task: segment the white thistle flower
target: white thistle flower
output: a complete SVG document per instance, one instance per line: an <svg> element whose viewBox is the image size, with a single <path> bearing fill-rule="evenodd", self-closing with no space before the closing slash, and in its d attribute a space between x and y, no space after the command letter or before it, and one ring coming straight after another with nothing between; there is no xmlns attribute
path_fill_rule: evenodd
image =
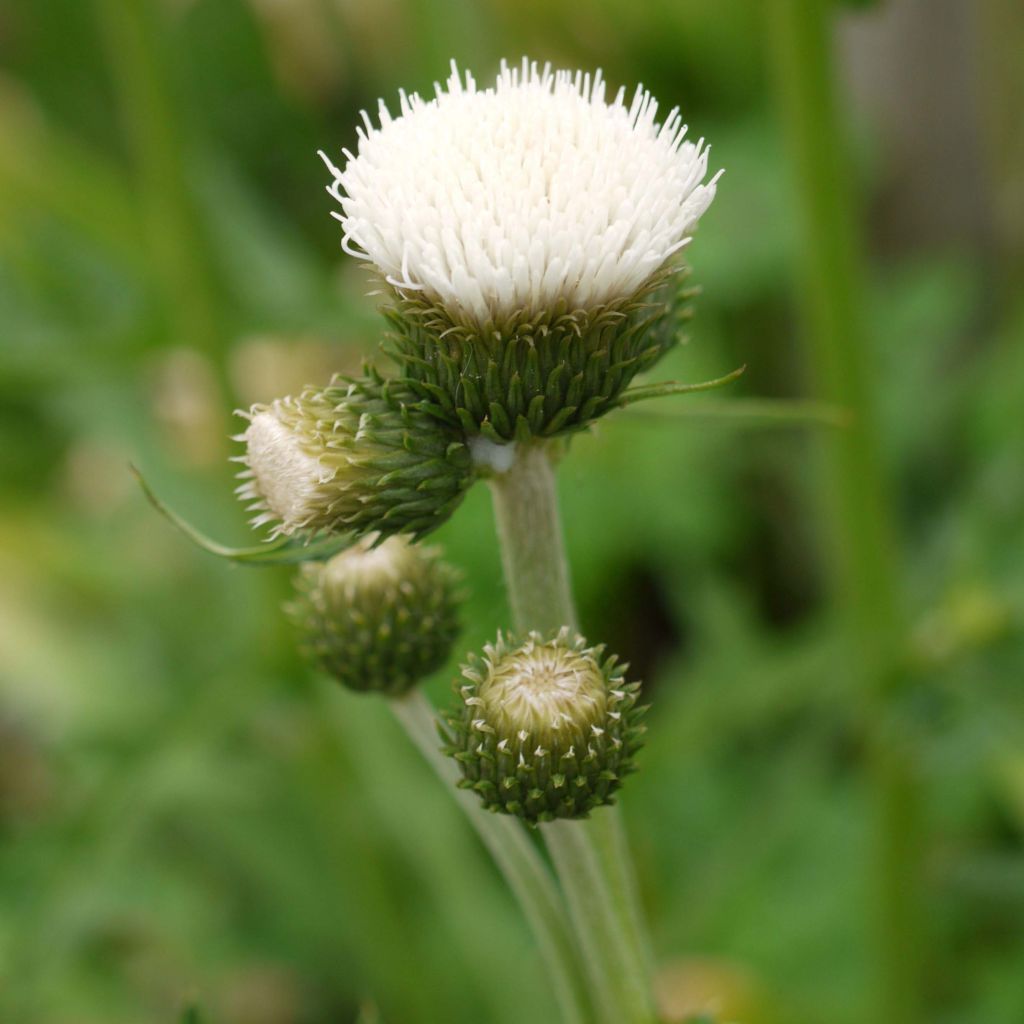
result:
<svg viewBox="0 0 1024 1024"><path fill-rule="evenodd" d="M589 310L627 299L641 291L688 241L691 231L714 197L718 174L706 183L709 147L683 140L686 129L676 108L659 125L656 100L640 86L629 102L623 89L608 103L603 75L543 68L524 59L517 69L503 62L494 86L480 90L469 72L462 78L454 62L450 78L431 100L400 93L400 115L394 118L381 100L377 128L364 111L356 156L347 150L344 171L320 154L335 177L328 190L340 204L344 251L373 263L396 290L441 305L454 322L479 327L518 315L526 319L553 309Z"/></svg>

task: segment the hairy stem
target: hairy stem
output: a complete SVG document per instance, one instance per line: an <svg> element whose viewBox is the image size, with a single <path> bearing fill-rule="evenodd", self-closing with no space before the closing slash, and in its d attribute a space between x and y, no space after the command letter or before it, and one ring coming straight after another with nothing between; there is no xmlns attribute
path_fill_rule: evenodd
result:
<svg viewBox="0 0 1024 1024"><path fill-rule="evenodd" d="M647 950L633 870L616 807L598 809L590 821L560 821L542 825L542 831L568 902L570 914L586 960L601 1019L611 1024L650 1024L655 1020ZM490 480L514 627L519 632L535 629L546 633L566 625L577 628L558 508L551 449L545 444L519 444L511 468Z"/></svg>
<svg viewBox="0 0 1024 1024"><path fill-rule="evenodd" d="M548 448L538 444L517 445L515 461L507 472L494 476L490 481L510 607L515 628L520 631L536 629L546 633L567 625L575 629L577 625L555 488L554 471Z"/></svg>
<svg viewBox="0 0 1024 1024"><path fill-rule="evenodd" d="M902 680L898 667L906 634L894 517L883 470L871 384L873 370L866 326L863 245L858 233L848 160L831 64L831 4L818 0L773 0L770 9L774 60L791 161L795 174L803 249L808 352L824 398L851 411L850 427L827 438L824 483L832 523L838 593L843 598L851 650L857 653L849 662L859 672L868 728L869 775L875 805L874 936L878 993L871 1019L893 1024L918 1024L925 1019L923 973L926 934L921 886L923 850L922 795L912 738L890 727Z"/></svg>
<svg viewBox="0 0 1024 1024"><path fill-rule="evenodd" d="M456 764L442 754L437 736L435 710L420 690L414 690L408 696L391 701L393 713L432 768L455 794L462 809L496 863L521 907L538 943L566 1024L589 1024L593 1019L589 993L575 941L567 920L565 907L548 867L518 821L484 811L475 795L455 787L460 775Z"/></svg>

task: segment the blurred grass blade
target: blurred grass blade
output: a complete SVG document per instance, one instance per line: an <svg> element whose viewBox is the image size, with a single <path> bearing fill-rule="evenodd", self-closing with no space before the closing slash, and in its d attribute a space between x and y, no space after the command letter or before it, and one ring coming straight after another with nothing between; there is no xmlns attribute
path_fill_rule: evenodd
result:
<svg viewBox="0 0 1024 1024"><path fill-rule="evenodd" d="M888 472L882 420L877 412L875 352L872 342L864 219L846 136L849 123L836 69L834 8L823 0L774 0L768 9L768 42L791 171L802 257L800 268L804 344L822 396L854 411L853 429L829 436L820 488L832 543L832 587L843 611L849 669L860 689L867 779L873 805L869 879L873 1009L868 1018L892 1024L922 1024L935 1018L930 982L931 946L935 939L930 919L933 894L928 885L930 807L926 800L927 760L912 729L894 728L909 679L905 671L907 635L903 557L906 546Z"/></svg>
<svg viewBox="0 0 1024 1024"><path fill-rule="evenodd" d="M237 563L252 566L268 566L325 560L349 546L353 538L348 535L326 537L315 541L306 536L300 537L281 537L256 546L244 547L229 547L211 539L170 508L156 496L136 466L130 465L130 469L151 505L166 519L197 546L214 555Z"/></svg>
<svg viewBox="0 0 1024 1024"><path fill-rule="evenodd" d="M0 201L3 205L5 219L20 211L32 210L53 215L120 255L137 259L142 244L141 233L132 208L126 182L113 166L100 155L51 124L33 117L31 109L21 110L11 103L0 111Z"/></svg>
<svg viewBox="0 0 1024 1024"><path fill-rule="evenodd" d="M715 379L693 384L672 381L634 387L627 389L616 402L617 407L624 407L647 399L712 390L729 384L738 379L746 370L745 364L725 375Z"/></svg>

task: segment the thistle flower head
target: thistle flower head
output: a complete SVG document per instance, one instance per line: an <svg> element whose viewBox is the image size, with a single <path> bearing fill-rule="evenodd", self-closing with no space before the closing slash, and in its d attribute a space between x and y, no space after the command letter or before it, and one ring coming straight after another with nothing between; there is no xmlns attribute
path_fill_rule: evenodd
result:
<svg viewBox="0 0 1024 1024"><path fill-rule="evenodd" d="M364 112L357 153L345 152L344 170L322 156L335 177L328 189L341 205L344 249L373 263L397 291L443 307L454 323L478 327L517 316L528 319L557 308L586 311L624 300L641 291L688 241L687 237L714 197L717 177L707 182L708 147L684 140L686 129L676 108L659 125L657 101L640 86L629 100L622 88L609 100L602 75L553 69L523 60L518 68L503 63L493 87L479 88L470 73L461 76L454 62L445 88L437 84L433 100L401 92L397 118L380 101L377 127Z"/></svg>
<svg viewBox="0 0 1024 1024"><path fill-rule="evenodd" d="M462 785L477 792L487 808L516 815L530 822L586 816L593 808L610 802L624 775L630 772L643 729L638 721L644 709L636 706L639 684L625 682L623 666L566 628L550 638L533 632L518 645L502 638L485 648L483 657L463 669L463 681L455 686L460 705L449 717L449 753L458 761L463 775Z"/></svg>
<svg viewBox="0 0 1024 1024"><path fill-rule="evenodd" d="M458 573L442 559L438 548L414 545L402 537L393 537L375 546L376 537L370 536L325 562L303 563L296 578L296 598L286 609L300 631L303 649L311 659L343 685L355 691L399 695L408 691L446 661L458 632Z"/></svg>
<svg viewBox="0 0 1024 1024"><path fill-rule="evenodd" d="M358 537L374 530L382 538L402 531L418 537L441 524L457 506L472 479L469 453L459 434L417 409L414 398L401 383L372 376L356 379L340 379L325 389L310 388L298 395L251 407L248 426L238 439L246 443L239 494L255 514L253 525L273 524L273 535L310 531L350 532Z"/></svg>

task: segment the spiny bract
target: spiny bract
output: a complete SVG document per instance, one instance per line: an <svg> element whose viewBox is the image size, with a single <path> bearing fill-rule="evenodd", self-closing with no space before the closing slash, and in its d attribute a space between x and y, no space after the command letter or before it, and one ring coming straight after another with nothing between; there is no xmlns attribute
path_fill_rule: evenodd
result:
<svg viewBox="0 0 1024 1024"><path fill-rule="evenodd" d="M455 688L459 703L447 719L446 752L458 762L463 776L460 785L476 792L488 809L515 815L532 824L553 819L586 817L593 808L610 803L624 776L634 770L633 757L641 745L644 728L639 719L646 709L636 705L640 684L627 682L615 656L605 657L603 646L592 647L565 627L552 637L532 632L519 644L499 636L496 643L485 647L483 659L472 658Z"/></svg>
<svg viewBox="0 0 1024 1024"><path fill-rule="evenodd" d="M304 651L316 664L350 690L398 696L409 690L446 662L458 633L458 572L442 559L439 548L412 544L402 537L393 537L374 547L374 537L369 537L325 562L304 563L295 579L297 595L286 609L299 630Z"/></svg>
<svg viewBox="0 0 1024 1024"><path fill-rule="evenodd" d="M471 329L453 323L442 307L425 304L418 297L398 298L383 310L392 326L383 343L410 387L434 416L472 436L480 435L498 443L558 436L577 431L618 406L618 400L637 374L653 366L680 338L683 322L693 314L687 302L696 292L683 287L687 271L675 276L663 270L638 295L591 310L572 310L561 301L544 315L511 317L506 323Z"/></svg>
<svg viewBox="0 0 1024 1024"><path fill-rule="evenodd" d="M443 523L462 499L473 478L470 456L461 433L424 412L406 384L372 374L358 379L338 378L326 389L309 388L301 394L251 408L248 427L239 437L247 446L238 494L256 514L252 525L273 524L273 535L323 531L361 536L373 531L381 538L402 532L419 538Z"/></svg>

